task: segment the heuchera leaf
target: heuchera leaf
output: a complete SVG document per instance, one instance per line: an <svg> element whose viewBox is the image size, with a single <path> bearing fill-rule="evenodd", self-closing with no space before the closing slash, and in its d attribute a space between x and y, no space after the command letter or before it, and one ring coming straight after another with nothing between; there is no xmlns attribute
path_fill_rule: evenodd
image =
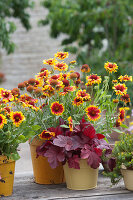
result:
<svg viewBox="0 0 133 200"><path fill-rule="evenodd" d="M45 152L44 156L48 158L48 161L51 167L52 168L56 168L58 166L59 162L63 162L65 159L65 155L62 148L62 151L61 148L60 148L56 146L52 146Z"/></svg>
<svg viewBox="0 0 133 200"><path fill-rule="evenodd" d="M80 143L79 142L74 139L76 138L72 138L75 136L72 137L60 135L58 135L57 138L56 137L53 141L53 144L60 147L64 147L66 151L74 150L80 147Z"/></svg>
<svg viewBox="0 0 133 200"><path fill-rule="evenodd" d="M98 134L100 133L96 134L96 135L99 140L104 138L106 137L102 134Z"/></svg>
<svg viewBox="0 0 133 200"><path fill-rule="evenodd" d="M96 137L96 132L93 126L91 125L86 126L83 130L83 134L92 139Z"/></svg>
<svg viewBox="0 0 133 200"><path fill-rule="evenodd" d="M69 168L81 169L80 168L80 163L79 165L80 157L79 159L78 155L74 155L74 156L68 159L68 164Z"/></svg>
<svg viewBox="0 0 133 200"><path fill-rule="evenodd" d="M87 159L87 162L89 166L95 169L99 167L101 161L100 157L95 153L97 152L93 152L90 147L89 145L84 145L84 147L81 151L81 158L83 159Z"/></svg>

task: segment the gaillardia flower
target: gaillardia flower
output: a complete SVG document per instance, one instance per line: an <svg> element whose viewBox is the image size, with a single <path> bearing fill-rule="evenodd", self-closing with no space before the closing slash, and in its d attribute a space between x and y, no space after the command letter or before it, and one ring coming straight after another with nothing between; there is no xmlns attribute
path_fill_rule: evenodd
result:
<svg viewBox="0 0 133 200"><path fill-rule="evenodd" d="M120 122L123 122L125 119L125 109L123 108L119 108L119 114L118 118Z"/></svg>
<svg viewBox="0 0 133 200"><path fill-rule="evenodd" d="M77 97L82 97L83 99L83 101L89 101L91 98L89 94L85 92L87 91L85 90L80 90L76 93Z"/></svg>
<svg viewBox="0 0 133 200"><path fill-rule="evenodd" d="M86 114L89 120L91 121L95 121L99 119L101 115L100 116L101 111L100 110L97 106L91 105L87 107L86 110Z"/></svg>
<svg viewBox="0 0 133 200"><path fill-rule="evenodd" d="M85 64L83 66L82 64L81 71L81 72L85 73L89 73L91 69L90 69L89 65Z"/></svg>
<svg viewBox="0 0 133 200"><path fill-rule="evenodd" d="M54 66L54 69L60 71L66 71L68 69L68 65L67 64L62 62L63 63L58 63L60 62L56 63Z"/></svg>
<svg viewBox="0 0 133 200"><path fill-rule="evenodd" d="M43 60L43 64L52 65L53 65L58 61L54 58L55 59L51 58L47 60Z"/></svg>
<svg viewBox="0 0 133 200"><path fill-rule="evenodd" d="M121 96L120 100L126 103L129 103L130 102L130 98L128 94L125 94Z"/></svg>
<svg viewBox="0 0 133 200"><path fill-rule="evenodd" d="M14 96L12 94L10 90L5 90L7 89L0 88L0 98L1 98L4 100L2 101L6 103L14 100Z"/></svg>
<svg viewBox="0 0 133 200"><path fill-rule="evenodd" d="M49 140L56 135L54 134L56 133L48 131L44 130L43 130L41 134L38 135L40 139L45 140Z"/></svg>
<svg viewBox="0 0 133 200"><path fill-rule="evenodd" d="M64 108L63 104L59 104L59 102L55 101L57 102L53 102L50 107L51 109L51 113L54 115L62 115L64 111Z"/></svg>
<svg viewBox="0 0 133 200"><path fill-rule="evenodd" d="M6 124L7 124L7 120L6 117L2 114L0 114L0 129L2 129L5 123Z"/></svg>
<svg viewBox="0 0 133 200"><path fill-rule="evenodd" d="M75 97L73 103L73 105L78 106L82 104L83 102L83 98L81 97Z"/></svg>
<svg viewBox="0 0 133 200"><path fill-rule="evenodd" d="M55 55L55 57L60 58L58 59L62 60L68 57L69 56L68 52L57 52Z"/></svg>
<svg viewBox="0 0 133 200"><path fill-rule="evenodd" d="M11 115L11 120L12 120L14 125L17 127L25 120L25 118L22 112L21 112L15 111L17 112L11 112L10 117Z"/></svg>
<svg viewBox="0 0 133 200"><path fill-rule="evenodd" d="M73 131L73 123L71 115L68 119L69 125L69 127L70 131Z"/></svg>
<svg viewBox="0 0 133 200"><path fill-rule="evenodd" d="M101 76L97 76L97 74L91 74L91 75L86 77L86 78L88 82L85 84L88 86L90 86L94 84L98 84L101 83Z"/></svg>
<svg viewBox="0 0 133 200"><path fill-rule="evenodd" d="M127 82L125 81L131 81L132 83L132 76L124 75L123 77L122 75L118 78L121 82L123 81Z"/></svg>
<svg viewBox="0 0 133 200"><path fill-rule="evenodd" d="M113 86L114 91L115 89L116 95L122 95L126 94L127 90L127 86L126 88L125 84L121 84L119 83Z"/></svg>
<svg viewBox="0 0 133 200"><path fill-rule="evenodd" d="M110 73L115 72L117 72L118 67L116 63L106 62L108 63L105 63L104 67L106 70L107 71Z"/></svg>

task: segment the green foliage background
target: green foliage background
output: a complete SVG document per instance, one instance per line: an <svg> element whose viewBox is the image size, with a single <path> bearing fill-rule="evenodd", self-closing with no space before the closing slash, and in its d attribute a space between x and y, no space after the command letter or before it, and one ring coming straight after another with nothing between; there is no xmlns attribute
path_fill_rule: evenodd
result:
<svg viewBox="0 0 133 200"><path fill-rule="evenodd" d="M30 0L0 0L0 46L1 48L5 48L8 54L12 53L14 51L15 45L11 40L11 35L16 29L16 25L11 20L12 17L20 19L21 22L24 27L28 30L32 27L31 26L29 22L29 17L30 17L28 13L27 8L31 8L33 6L33 2Z"/></svg>
<svg viewBox="0 0 133 200"><path fill-rule="evenodd" d="M44 25L50 24L51 30L50 35L55 38L59 36L61 33L66 34L66 38L62 41L62 45L66 47L63 49L70 52L76 54L79 65L85 63L89 64L93 72L100 74L105 75L103 64L107 61L114 62L118 64L119 68L118 72L114 78L119 75L125 75L123 74L133 75L133 61L132 57L133 47L133 0L127 0L126 1L120 0L58 0L43 0L41 5L48 9L48 14L45 19L43 19L39 22ZM132 84L129 84L129 93L133 101ZM107 47L104 51L103 49L105 41L107 42Z"/></svg>

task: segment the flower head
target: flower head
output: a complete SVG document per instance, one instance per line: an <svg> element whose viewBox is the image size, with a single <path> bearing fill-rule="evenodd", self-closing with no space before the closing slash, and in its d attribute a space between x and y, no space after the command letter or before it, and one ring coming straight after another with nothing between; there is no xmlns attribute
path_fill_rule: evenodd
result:
<svg viewBox="0 0 133 200"><path fill-rule="evenodd" d="M7 124L7 120L6 117L2 114L0 114L0 129L2 129L5 123L6 124Z"/></svg>
<svg viewBox="0 0 133 200"><path fill-rule="evenodd" d="M80 90L76 93L77 97L82 97L83 99L83 101L89 101L91 99L89 94L85 92L87 91L85 90Z"/></svg>
<svg viewBox="0 0 133 200"><path fill-rule="evenodd" d="M54 134L56 133L45 130L43 130L41 134L38 135L40 139L45 140L49 140L53 137L56 135Z"/></svg>
<svg viewBox="0 0 133 200"><path fill-rule="evenodd" d="M118 67L116 63L106 62L108 63L105 63L104 67L106 70L107 71L110 73L115 72L117 72Z"/></svg>
<svg viewBox="0 0 133 200"><path fill-rule="evenodd" d="M82 104L83 102L83 98L81 97L75 97L73 103L73 105L78 106Z"/></svg>
<svg viewBox="0 0 133 200"><path fill-rule="evenodd" d="M121 96L120 100L126 103L129 103L130 102L130 98L128 94L125 94Z"/></svg>
<svg viewBox="0 0 133 200"><path fill-rule="evenodd" d="M82 64L81 71L81 72L85 73L89 73L91 69L90 69L89 65L85 64L83 66Z"/></svg>
<svg viewBox="0 0 133 200"><path fill-rule="evenodd" d="M94 84L98 84L101 83L101 76L97 76L97 74L91 74L91 75L86 77L86 78L88 82L85 84L88 86L90 86Z"/></svg>
<svg viewBox="0 0 133 200"><path fill-rule="evenodd" d="M121 81L119 82L126 81L124 82L131 81L132 81L132 76L125 75L123 76L121 75L118 79Z"/></svg>
<svg viewBox="0 0 133 200"><path fill-rule="evenodd" d="M68 119L70 131L73 131L73 123L71 115Z"/></svg>
<svg viewBox="0 0 133 200"><path fill-rule="evenodd" d="M71 64L75 64L76 62L76 60L74 60L69 63Z"/></svg>
<svg viewBox="0 0 133 200"><path fill-rule="evenodd" d="M1 98L4 100L2 101L6 103L14 100L14 96L13 96L11 91L9 90L5 90L7 89L0 88L0 98Z"/></svg>
<svg viewBox="0 0 133 200"><path fill-rule="evenodd" d="M66 71L68 69L68 65L67 64L62 62L60 64L59 62L54 65L54 69L60 71Z"/></svg>
<svg viewBox="0 0 133 200"><path fill-rule="evenodd" d="M119 114L118 119L121 121L119 122L123 122L125 119L125 109L123 108L119 108Z"/></svg>
<svg viewBox="0 0 133 200"><path fill-rule="evenodd" d="M119 83L113 86L114 91L115 89L116 95L122 95L126 94L127 90L127 86L126 88L125 84L121 84Z"/></svg>
<svg viewBox="0 0 133 200"><path fill-rule="evenodd" d="M51 58L47 60L43 60L43 64L52 65L53 65L58 61L54 58L55 59Z"/></svg>
<svg viewBox="0 0 133 200"><path fill-rule="evenodd" d="M68 52L57 52L55 55L55 57L60 58L58 59L63 60L69 56Z"/></svg>
<svg viewBox="0 0 133 200"><path fill-rule="evenodd" d="M11 112L10 117L11 115L11 120L12 120L14 125L17 127L25 120L25 118L22 112L21 112L15 111L17 112Z"/></svg>
<svg viewBox="0 0 133 200"><path fill-rule="evenodd" d="M100 116L101 111L100 110L97 106L91 105L87 107L86 110L86 114L89 120L91 121L95 121L99 119L101 115Z"/></svg>
<svg viewBox="0 0 133 200"><path fill-rule="evenodd" d="M53 102L50 107L51 109L51 113L54 115L62 115L64 111L64 108L63 104L59 104L59 102L55 101L57 102Z"/></svg>

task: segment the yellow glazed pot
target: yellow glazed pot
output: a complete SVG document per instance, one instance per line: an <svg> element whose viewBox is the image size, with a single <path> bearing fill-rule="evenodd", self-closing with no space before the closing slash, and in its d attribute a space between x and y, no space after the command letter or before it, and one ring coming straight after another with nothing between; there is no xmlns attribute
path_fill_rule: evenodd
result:
<svg viewBox="0 0 133 200"><path fill-rule="evenodd" d="M81 159L80 162L80 169L69 168L68 164L67 163L63 166L64 168L65 178L67 186L68 189L77 190L85 190L92 189L97 187L98 172L98 168L96 169L94 169L89 166L88 165L86 160Z"/></svg>
<svg viewBox="0 0 133 200"><path fill-rule="evenodd" d="M133 191L133 170L123 169L121 169L121 171L123 178L125 186L128 190Z"/></svg>
<svg viewBox="0 0 133 200"><path fill-rule="evenodd" d="M8 196L12 195L13 189L14 176L15 168L15 161L9 160L8 160L6 156L0 156L0 196Z"/></svg>
<svg viewBox="0 0 133 200"><path fill-rule="evenodd" d="M34 138L34 139L30 144L30 148L32 161L34 177L35 178L35 182L39 184L58 184L63 183L64 177L63 179L64 175L63 168L61 164L56 168L54 169L51 168L48 162L46 157L40 156L37 159L36 154L36 148L44 143L40 140L36 138Z"/></svg>

